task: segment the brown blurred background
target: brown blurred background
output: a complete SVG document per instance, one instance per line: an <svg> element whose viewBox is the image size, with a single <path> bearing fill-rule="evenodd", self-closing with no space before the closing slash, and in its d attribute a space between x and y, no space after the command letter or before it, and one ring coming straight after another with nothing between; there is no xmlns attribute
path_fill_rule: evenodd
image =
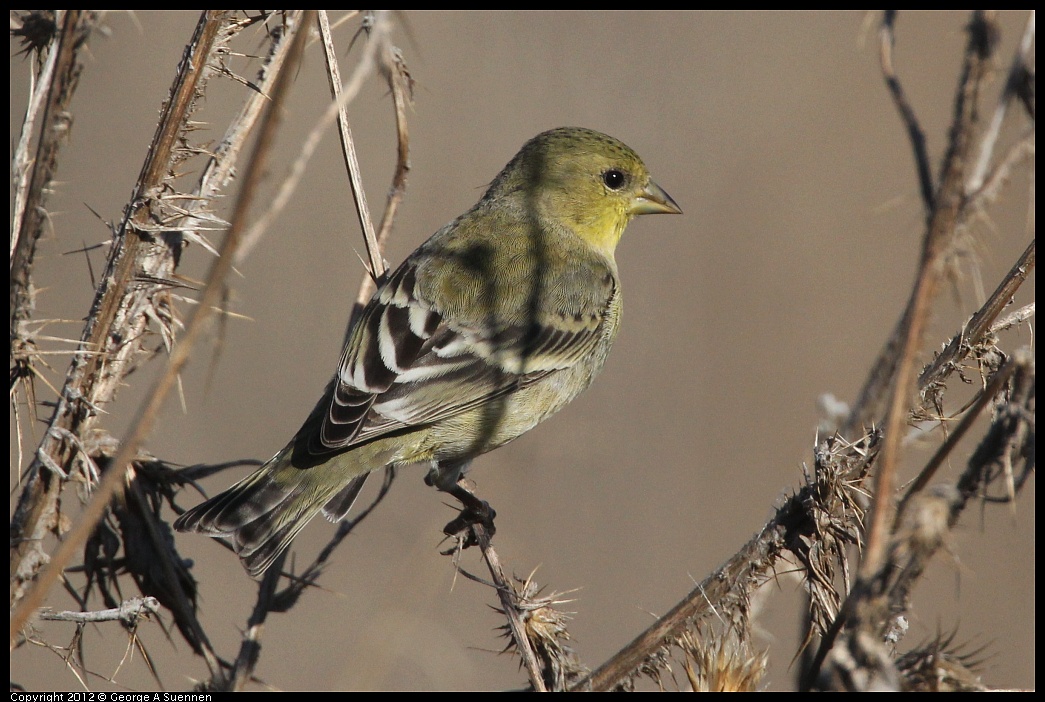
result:
<svg viewBox="0 0 1045 702"><path fill-rule="evenodd" d="M579 125L606 131L631 145L686 214L633 222L618 251L626 301L623 329L605 370L592 389L548 424L476 463L471 475L498 513L496 546L509 566L573 597L571 634L582 660L594 668L663 613L758 530L781 499L799 486L814 443L821 393L851 402L900 312L910 288L922 230L922 212L908 140L879 75L875 19L856 13L408 13L400 16L395 38L417 83L410 122L412 168L407 195L386 256L394 264L452 217L464 211L526 139L552 126ZM501 689L522 684L515 657L500 654L493 592L457 576L440 549L441 528L454 513L415 469L402 471L390 498L341 546L320 582L289 615L272 615L264 629L259 676L278 689ZM329 132L289 208L233 280L233 310L249 318L229 321L219 351L205 346L184 375L184 411L174 398L146 445L155 455L183 464L270 457L294 433L332 372L362 270L354 251L363 251L334 134ZM77 338L94 289L83 255L63 253L108 239L102 221L120 219L196 13L107 14L108 36L92 36L51 205L54 232L39 251L40 316L74 320L48 332ZM957 629L957 640L984 648L983 678L994 686L1035 687L1033 491L1015 505L971 509L915 594L907 645ZM934 168L944 147L965 37L963 13L910 14L899 19L895 64L926 132ZM944 292L928 338L932 349L953 335L1034 236L1025 168L981 227L963 270L978 269ZM233 657L257 588L231 555L207 538L179 534L178 549L196 562L204 624L219 652ZM349 109L372 208L380 212L392 172L394 145L391 97L374 78ZM792 688L800 606L797 581L783 575L756 616L771 656L769 688ZM319 45L312 45L298 77L269 179L278 183L328 100ZM87 680L93 690L152 689L157 685L114 623L84 633L88 667L117 681ZM186 689L207 670L179 639L172 645L154 622L139 631L168 690ZM79 689L57 653L39 648L13 653L11 679L32 690ZM218 140L243 87L215 78L201 116ZM135 375L102 425L120 437L156 371ZM11 42L12 144L24 109L28 67ZM997 89L1027 18L1024 13L1004 14ZM309 561L335 528L318 519L295 542L299 563ZM193 246L185 274L202 277L210 258ZM66 646L72 626L42 626L47 641ZM243 471L205 482L211 494L232 483ZM1004 348L1033 342L1027 330L1008 335ZM952 477L975 443L964 442L948 475ZM1017 296L1017 305L1033 301L1033 278ZM462 566L482 574L476 553L467 552ZM104 263L104 247L89 254L96 275ZM336 35L345 48L357 24L353 21ZM49 605L75 607L57 590ZM921 453L914 449L904 475L910 477ZM359 46L341 56L349 73ZM64 374L64 360L54 359L56 385Z"/></svg>

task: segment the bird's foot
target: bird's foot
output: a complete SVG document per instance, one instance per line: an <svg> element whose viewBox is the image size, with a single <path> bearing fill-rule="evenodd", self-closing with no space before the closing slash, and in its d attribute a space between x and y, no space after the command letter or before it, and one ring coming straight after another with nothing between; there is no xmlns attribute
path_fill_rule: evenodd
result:
<svg viewBox="0 0 1045 702"><path fill-rule="evenodd" d="M485 529L487 538L492 537L496 530L494 523L496 512L487 502L476 497L468 487L466 479L462 478L454 485L445 491L457 498L462 504L462 509L456 518L450 521L444 528L444 533L452 537L457 537L463 549L479 543L473 526L480 526Z"/></svg>

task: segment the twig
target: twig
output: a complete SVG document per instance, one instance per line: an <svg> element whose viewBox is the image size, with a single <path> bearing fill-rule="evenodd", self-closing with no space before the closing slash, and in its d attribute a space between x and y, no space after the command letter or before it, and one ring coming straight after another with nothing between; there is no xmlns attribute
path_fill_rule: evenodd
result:
<svg viewBox="0 0 1045 702"><path fill-rule="evenodd" d="M893 487L902 434L915 381L915 364L929 316L930 307L943 273L942 259L955 234L963 199L962 173L972 144L972 129L977 117L977 100L981 83L987 72L991 46L988 38L993 29L991 17L975 11L968 29L969 37L962 74L959 80L948 149L944 159L938 191L932 199L919 271L905 316L906 327L901 334L896 372L892 385L892 393L886 418L881 460L875 475L874 496L864 555L860 568L860 578L873 578L881 566L887 543L887 530L893 508Z"/></svg>
<svg viewBox="0 0 1045 702"><path fill-rule="evenodd" d="M10 287L10 358L12 401L16 382L21 382L31 423L36 421L36 394L33 380L37 375L33 362L35 343L26 327L35 306L35 291L32 282L33 262L37 246L47 220L46 201L57 166L58 149L67 139L72 122L69 109L82 67L79 61L79 51L86 41L97 15L92 11L55 11L57 30L31 94L20 136L13 155L14 194L9 259ZM30 157L29 148L38 124L40 128L35 153ZM17 404L12 402L15 419L19 422Z"/></svg>
<svg viewBox="0 0 1045 702"><path fill-rule="evenodd" d="M165 525L160 519L158 509L150 510L142 485L148 474L147 470L135 468L136 479L126 485L123 503L112 507L123 533L123 547L127 569L134 577L142 592L154 595L171 613L183 636L197 654L202 655L212 675L221 668L217 655L197 616L195 605L195 584L184 565L177 557Z"/></svg>
<svg viewBox="0 0 1045 702"><path fill-rule="evenodd" d="M160 607L159 601L154 597L133 597L121 603L120 607L102 610L81 612L65 611L57 612L45 609L39 613L39 618L43 620L64 621L83 623L93 623L107 621L120 621L132 624L142 617L157 613Z"/></svg>
<svg viewBox="0 0 1045 702"><path fill-rule="evenodd" d="M1018 289L1034 269L1035 263L1036 241L1032 240L1020 257L985 303L966 323L962 329L921 373L918 380L919 389L923 390L932 383L938 382L942 379L944 370L950 368L966 354L969 348L978 344L987 332L991 330L995 319L1008 304Z"/></svg>
<svg viewBox="0 0 1045 702"><path fill-rule="evenodd" d="M197 197L190 200L186 208L185 216L194 218L182 223L185 228L199 227L206 223L219 226L223 230L227 227L227 223L216 221L214 215L204 211L212 202L214 197L233 179L239 155L248 142L265 107L270 104L273 85L281 72L292 43L283 33L279 41L275 41L255 83L255 89L248 91L245 101L239 112L231 121L225 133L202 172L196 189ZM243 236L240 247L236 252L235 265L241 264L249 247L249 234Z"/></svg>
<svg viewBox="0 0 1045 702"><path fill-rule="evenodd" d="M44 117L47 106L44 101L50 94L59 53L56 41L61 41L61 34L56 32L55 38L47 52L46 58L37 69L30 68L30 94L18 141L14 148L12 174L14 182L14 195L12 207L12 233L9 252L9 270L13 271L15 252L22 240L21 233L30 185L35 170L33 165L39 162L38 157L30 156L29 148L35 133L37 123ZM63 10L57 10L55 16L56 21L62 19ZM40 136L48 136L46 132Z"/></svg>
<svg viewBox="0 0 1045 702"><path fill-rule="evenodd" d="M326 12L321 10L316 13L326 60L328 80L337 110L337 121L341 146L348 171L353 198L364 239L369 259L371 275L376 278L384 273L384 264L377 241L364 190L357 157L349 123L345 102L341 97L342 83L337 62L336 52L330 32L330 27ZM385 39L385 11L381 11L373 24L373 34L371 39L378 47ZM367 53L360 65L360 69L368 59L372 61L372 53Z"/></svg>
<svg viewBox="0 0 1045 702"><path fill-rule="evenodd" d="M274 220L290 200L304 174L306 167L327 129L334 122L342 106L342 102L346 105L356 98L365 81L374 70L374 54L377 50L377 44L370 44L354 70L349 82L343 87L339 100L331 103L310 131L286 178L268 207L244 235L242 245L237 254L237 265L246 258L263 236Z"/></svg>
<svg viewBox="0 0 1045 702"><path fill-rule="evenodd" d="M471 529L486 561L494 583L503 612L506 617L511 635L535 692L547 692L538 660L528 637L514 597L514 589L505 574L497 554L490 542L489 534L482 524L472 524Z"/></svg>
<svg viewBox="0 0 1045 702"><path fill-rule="evenodd" d="M997 395L1015 371L1016 364L1011 358L993 376L985 389L980 392L975 402L965 413L962 419L930 459L913 482L908 488L897 509L892 530L895 532L903 518L907 507L911 500L926 487L944 461L968 431L984 409Z"/></svg>
<svg viewBox="0 0 1045 702"><path fill-rule="evenodd" d="M811 538L815 538L823 518L831 518L843 531L858 527L858 514L839 508L833 514L829 508L831 501L841 506L850 502L842 496L836 500L837 491L850 489L850 478L862 477L878 455L879 437L872 434L867 441L854 444L837 442L828 459L831 463L832 475L821 474L778 508L773 518L731 558L697 585L685 598L585 679L573 686L573 690L609 691L621 685L662 649L673 644L689 626L708 618L725 618L726 622L736 625L746 616L751 595L775 576L774 569L780 557L787 552L800 552ZM822 508L828 515L822 518L813 512Z"/></svg>
<svg viewBox="0 0 1045 702"><path fill-rule="evenodd" d="M261 646L260 641L266 619L275 596L276 587L286 554L281 554L260 583L257 600L248 622L248 626L243 635L240 651L232 668L224 679L222 688L234 692L242 691L245 684L251 679L260 655Z"/></svg>
<svg viewBox="0 0 1045 702"><path fill-rule="evenodd" d="M139 445L155 421L158 411L201 333L203 326L218 302L225 279L232 265L233 257L257 183L261 177L270 146L280 119L281 102L285 97L293 72L292 68L300 58L305 35L301 30L302 24L310 22L310 17L299 17L293 28L299 33L295 38L291 56L274 88L273 100L267 111L234 208L230 226L219 257L212 266L207 283L201 294L199 304L179 344L172 349L166 371L154 386L120 448L109 470L97 488L78 525L63 541L42 573L11 619L11 645L15 642L17 634L74 554L79 549L104 513L112 496L122 488L127 468ZM215 32L217 23L204 24Z"/></svg>
<svg viewBox="0 0 1045 702"><path fill-rule="evenodd" d="M988 21L977 13L970 24L970 43L966 50L966 59L955 104L955 116L952 124L949 145L936 195L930 198L936 210L928 215L918 280L902 316L873 365L848 417L838 431L843 435L861 434L863 428L881 420L889 402L890 388L894 388L903 349L914 326L921 328L923 323L913 318L923 301L923 295L932 296L935 281L943 272L937 271L926 277L930 261L941 261L940 253L948 247L950 238L938 236L935 232L953 232L969 213L964 208L970 204L963 199L964 187L960 182L964 168L964 160L956 158L958 146L966 158L970 149L971 132L970 125L976 115L975 99L965 91L976 92L988 68L986 59L974 58L982 48L989 48L991 31L986 28ZM913 132L905 100L896 105L912 139L917 161L923 148ZM890 58L894 15L888 12L882 21L890 23L883 37L883 61ZM892 65L890 60L881 67L892 92L895 77ZM924 167L919 166L919 187L925 189ZM969 75L974 69L977 74L975 81Z"/></svg>
<svg viewBox="0 0 1045 702"><path fill-rule="evenodd" d="M971 197L983 188L993 154L1010 101L1017 96L1019 84L1029 69L1030 61L1030 53L1035 35L1035 11L1031 10L1025 28L1008 73L1005 86L980 145L979 156L966 185L966 194Z"/></svg>
<svg viewBox="0 0 1045 702"><path fill-rule="evenodd" d="M409 154L409 132L406 119L406 107L412 98L412 79L399 50L391 46L389 51L391 64L385 62L382 66L391 88L396 118L397 146L397 160L392 184L377 236L379 247L383 245L389 234L400 204L404 196L410 167Z"/></svg>
<svg viewBox="0 0 1045 702"><path fill-rule="evenodd" d="M358 84L357 78L363 70L369 71L373 69L375 55L391 87L396 111L398 146L397 165L379 233L375 234L364 191L346 109L347 101L342 94L341 80L329 25L325 12L319 11L319 25L328 69L327 73L334 102L338 107L338 121L340 142L348 171L352 194L360 223L368 258L368 275L362 278L355 305L347 323L345 334L346 341L362 308L369 299L386 268L383 256L384 245L405 189L408 168L408 133L406 128L403 77L405 70L397 50L390 43L390 23L388 11L379 11L366 17L361 32L367 32L369 50L364 54L352 82L353 87Z"/></svg>
<svg viewBox="0 0 1045 702"><path fill-rule="evenodd" d="M1021 325L1035 315L1036 303L1031 303L1022 307L1003 318L992 324L989 330L991 334L995 334L1013 327Z"/></svg>
<svg viewBox="0 0 1045 702"><path fill-rule="evenodd" d="M984 494L991 481L1011 468L1014 458L1023 460L1026 474L1033 466L1033 417L1034 377L1033 358L1027 349L1018 349L981 396L989 401L996 398L1003 385L1008 384L1008 400L998 403L990 428L971 457L956 484L941 484L930 490L911 494L894 526L885 563L873 580L859 582L821 645L814 662L805 672L802 688L809 689L820 675L821 666L828 655L832 658L826 687L859 691L888 688L897 690L901 685L900 672L881 633L907 611L911 590L936 552L943 546L971 497ZM998 465L1005 467L1000 472L991 469ZM930 461L930 466L938 460L939 454Z"/></svg>
<svg viewBox="0 0 1045 702"><path fill-rule="evenodd" d="M289 611L296 603L304 591L316 581L335 550L354 529L371 514L376 507L386 498L397 474L394 468L388 468L384 473L384 479L379 492L367 506L352 517L341 522L335 533L313 561L298 575L284 570L281 575L287 578L290 583L274 595L269 606L271 611L280 612Z"/></svg>
<svg viewBox="0 0 1045 702"><path fill-rule="evenodd" d="M135 228L151 218L147 194L160 191L183 125L194 104L209 55L218 38L224 15L204 13L185 53L138 182L135 197L115 235L106 267L80 341L80 349L91 353L76 353L67 372L65 384L30 469L11 523L11 608L15 607L48 558L42 548L57 519L57 499L63 483L50 470L41 470L47 461L60 466L71 460L74 450L56 429L82 434L90 429L101 405L108 402L140 346L146 315L136 313L150 291L132 283L143 267L147 273L173 268L172 257L153 256L147 265L138 255L151 250ZM12 622L12 641L19 624L29 612L23 609ZM118 316L122 326L115 328Z"/></svg>
<svg viewBox="0 0 1045 702"><path fill-rule="evenodd" d="M45 200L57 163L57 153L68 134L70 125L67 110L76 88L81 68L77 55L87 37L95 16L91 11L69 10L63 12L56 42L51 48L42 72L36 94L27 111L27 115L18 149L24 154L16 160L16 170L19 174L14 208L12 236L9 265L12 278L12 310L16 309L15 291L26 295L29 282L21 277L28 274L36 243L41 233ZM38 111L42 105L43 110L39 120L41 128L35 155L30 161L26 154Z"/></svg>
<svg viewBox="0 0 1045 702"><path fill-rule="evenodd" d="M874 598L882 586L894 506L893 487L904 425L917 381L914 367L928 320L930 307L943 273L944 255L954 236L961 217L964 200L963 172L972 145L972 130L977 118L979 88L988 68L993 30L992 17L980 12L974 12L968 28L969 38L957 91L948 147L941 171L940 183L934 195L926 199L924 174L919 167L923 198L930 205L919 268L912 293L900 324L876 365L875 372L894 367L896 371L878 377L890 379L892 390L884 424L884 440L874 482L874 499L857 581L851 594L824 638L809 668L804 671L802 687L808 690L819 676L821 667L845 625L852 627L847 640L874 646L879 633L862 628L884 626L873 614ZM886 661L880 661L868 650L868 660L878 661L883 667L872 666L871 674L880 673L890 680L895 671ZM917 153L922 147L912 130L904 106L897 103ZM895 79L891 65L883 62L883 73L891 87ZM887 13L884 22L890 34L893 16ZM865 405L851 414L850 423L859 411L868 411Z"/></svg>
<svg viewBox="0 0 1045 702"><path fill-rule="evenodd" d="M880 42L879 47L880 65L887 86L908 133L914 155L920 190L927 219L934 210L934 185L926 145L926 138L913 109L908 100L893 65L894 27L898 11L894 10L885 10L879 33Z"/></svg>

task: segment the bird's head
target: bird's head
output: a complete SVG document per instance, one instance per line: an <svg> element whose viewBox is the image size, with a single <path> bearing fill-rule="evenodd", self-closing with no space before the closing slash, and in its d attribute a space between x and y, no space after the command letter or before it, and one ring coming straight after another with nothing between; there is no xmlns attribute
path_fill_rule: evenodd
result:
<svg viewBox="0 0 1045 702"><path fill-rule="evenodd" d="M529 140L492 183L484 199L506 196L522 197L522 205L550 221L563 223L593 246L602 250L612 258L613 252L626 226L635 215L661 213L680 214L681 210L671 197L652 180L644 163L632 149L617 139L593 130L575 127L564 127L544 132Z"/></svg>

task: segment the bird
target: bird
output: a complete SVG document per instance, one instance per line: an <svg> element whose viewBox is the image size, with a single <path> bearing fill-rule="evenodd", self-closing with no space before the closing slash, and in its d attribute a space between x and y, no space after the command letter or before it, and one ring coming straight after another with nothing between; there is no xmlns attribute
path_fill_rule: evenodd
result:
<svg viewBox="0 0 1045 702"><path fill-rule="evenodd" d="M602 368L619 329L623 297L614 251L627 225L636 215L683 212L673 199L655 182L638 154L618 139L587 128L563 127L543 132L527 141L490 184L477 204L432 235L394 270L382 276L350 332L334 374L318 403L289 443L253 473L230 488L183 513L174 523L176 530L228 538L250 576L260 577L317 513L335 522L346 517L369 472L389 466L427 465L426 482L461 499L470 518L492 520L494 512L458 483L472 459L514 440L563 408L591 383Z"/></svg>

